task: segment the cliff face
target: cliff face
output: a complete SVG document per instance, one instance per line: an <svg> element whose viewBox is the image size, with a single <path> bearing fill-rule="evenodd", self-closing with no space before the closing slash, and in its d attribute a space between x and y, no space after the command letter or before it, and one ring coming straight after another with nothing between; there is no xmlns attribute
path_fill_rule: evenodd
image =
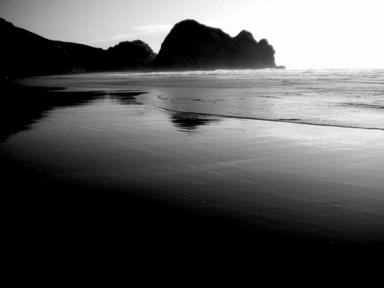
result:
<svg viewBox="0 0 384 288"><path fill-rule="evenodd" d="M0 33L2 40L0 47L0 57L1 61L0 70L0 76L17 76L62 73L77 71L111 70L122 69L136 69L145 68L154 60L155 55L149 46L141 41L123 42L106 50L81 44L58 41L54 41L47 39L23 29L15 27L10 23L0 18Z"/></svg>
<svg viewBox="0 0 384 288"><path fill-rule="evenodd" d="M272 46L264 39L258 42L254 39L251 33L243 30L237 36L233 38L221 30L203 25L193 20L185 20L175 25L165 39L157 56L154 61L153 66L159 68L189 69L200 68L257 68L276 67L274 57L275 52Z"/></svg>

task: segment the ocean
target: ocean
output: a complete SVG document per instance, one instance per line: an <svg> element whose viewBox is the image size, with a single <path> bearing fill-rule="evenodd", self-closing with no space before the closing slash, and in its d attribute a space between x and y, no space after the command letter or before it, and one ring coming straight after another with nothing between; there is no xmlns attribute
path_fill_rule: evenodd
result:
<svg viewBox="0 0 384 288"><path fill-rule="evenodd" d="M149 91L151 95L138 100L146 104L171 111L196 113L207 115L308 124L370 129L384 129L384 99L383 95L384 87L384 70L286 70L264 69L262 70L225 70L180 72L136 73L101 73L55 76L33 79L30 83L53 85L66 87L70 89L100 89L106 92L121 89Z"/></svg>

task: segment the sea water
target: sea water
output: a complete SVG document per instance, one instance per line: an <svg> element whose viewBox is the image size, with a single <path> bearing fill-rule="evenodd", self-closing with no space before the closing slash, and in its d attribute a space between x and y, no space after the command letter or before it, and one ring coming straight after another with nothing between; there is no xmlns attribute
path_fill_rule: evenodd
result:
<svg viewBox="0 0 384 288"><path fill-rule="evenodd" d="M25 81L29 83L34 82L38 85L44 84L77 89L89 89L110 91L117 89L130 89L148 91L152 93L138 99L143 103L172 111L197 113L209 115L309 124L370 129L384 129L384 70L286 70L265 69L261 70L231 70L172 72L132 73L101 73L55 76Z"/></svg>

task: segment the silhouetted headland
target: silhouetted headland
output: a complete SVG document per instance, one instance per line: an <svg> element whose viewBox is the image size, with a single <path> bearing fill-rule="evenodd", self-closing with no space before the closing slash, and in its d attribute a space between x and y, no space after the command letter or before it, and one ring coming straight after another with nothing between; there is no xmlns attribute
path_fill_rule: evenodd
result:
<svg viewBox="0 0 384 288"><path fill-rule="evenodd" d="M221 30L203 25L194 20L185 20L176 24L167 36L162 44L161 49L154 62L155 67L188 69L205 68L275 68L274 50L267 40L262 38L258 43L250 32L243 30L236 37L232 37Z"/></svg>
<svg viewBox="0 0 384 288"><path fill-rule="evenodd" d="M52 74L76 72L99 71L104 71L124 69L144 69L151 63L155 56L155 54L149 46L140 40L123 42L106 50L82 44L50 40L28 31L14 26L10 23L0 18L0 32L2 36L2 44L0 48L1 61L0 76L5 77Z"/></svg>
<svg viewBox="0 0 384 288"><path fill-rule="evenodd" d="M265 38L257 42L250 32L243 30L236 37L232 37L219 29L206 26L194 20L185 20L177 23L166 37L157 56L148 45L141 40L125 41L107 49L97 48L82 44L50 40L28 31L17 27L0 18L0 32L2 36L2 43L0 50L2 64L0 70L0 77L16 77L23 76L95 71L134 70L147 70L228 69L283 68L283 66L276 66L274 57L275 51Z"/></svg>

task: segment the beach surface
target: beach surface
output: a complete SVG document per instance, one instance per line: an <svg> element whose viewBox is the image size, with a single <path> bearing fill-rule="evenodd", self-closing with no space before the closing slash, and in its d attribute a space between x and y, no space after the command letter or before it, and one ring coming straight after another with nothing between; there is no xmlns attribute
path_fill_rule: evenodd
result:
<svg viewBox="0 0 384 288"><path fill-rule="evenodd" d="M92 240L108 238L108 243L132 243L126 249L160 250L165 248L178 249L184 253L198 249L235 251L252 248L257 251L274 250L285 247L334 249L348 247L377 247L384 243L384 155L383 151L384 133L379 123L365 128L370 122L342 124L349 127L337 127L320 122L312 123L294 123L288 119L300 117L278 117L274 119L256 120L249 117L230 117L224 113L239 113L233 107L211 115L195 108L201 101L194 101L188 112L185 101L175 99L165 106L162 99L183 92L169 87L144 88L142 84L121 86L121 82L92 80L79 85L71 80L64 85L63 76L56 81L49 78L24 79L23 84L50 87L64 87L65 89L43 92L45 99L64 99L40 107L40 112L8 132L0 146L1 162L13 212L9 217L19 224L13 228L31 238L38 239L42 235L49 235L49 245L59 242L91 244ZM170 105L179 105L179 109L171 109ZM374 111L374 118L380 114Z"/></svg>

